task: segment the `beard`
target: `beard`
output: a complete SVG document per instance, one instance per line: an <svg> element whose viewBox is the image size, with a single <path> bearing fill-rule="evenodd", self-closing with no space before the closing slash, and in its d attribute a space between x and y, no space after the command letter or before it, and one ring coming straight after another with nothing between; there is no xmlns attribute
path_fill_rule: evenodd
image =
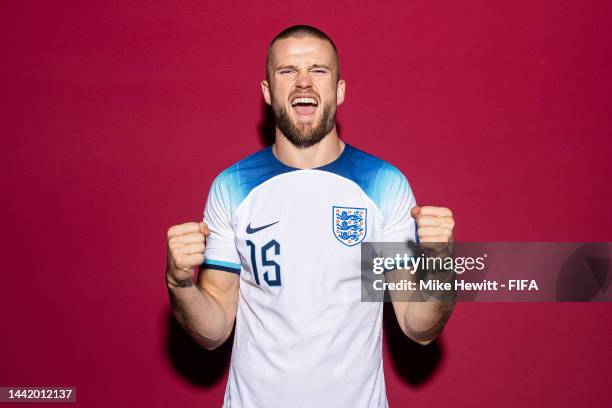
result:
<svg viewBox="0 0 612 408"><path fill-rule="evenodd" d="M276 125L292 144L299 148L305 148L316 144L322 140L335 126L335 116L336 110L332 103L318 106L323 109L320 119L314 124L308 123L297 123L292 120L284 106L276 106L273 104L272 108L274 113Z"/></svg>

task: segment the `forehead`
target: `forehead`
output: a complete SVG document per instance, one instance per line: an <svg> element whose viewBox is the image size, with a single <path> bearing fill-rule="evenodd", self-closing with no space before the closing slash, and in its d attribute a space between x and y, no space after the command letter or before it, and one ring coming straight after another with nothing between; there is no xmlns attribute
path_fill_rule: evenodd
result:
<svg viewBox="0 0 612 408"><path fill-rule="evenodd" d="M334 51L332 45L327 41L318 38L310 37L296 38L292 37L290 38L282 39L275 42L270 50L270 54L271 62L273 66L289 64L296 64L300 63L307 64L335 64Z"/></svg>

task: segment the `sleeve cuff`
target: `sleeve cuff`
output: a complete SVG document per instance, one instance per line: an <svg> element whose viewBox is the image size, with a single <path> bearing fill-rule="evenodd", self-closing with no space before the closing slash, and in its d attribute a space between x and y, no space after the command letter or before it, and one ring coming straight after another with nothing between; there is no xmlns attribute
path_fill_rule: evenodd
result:
<svg viewBox="0 0 612 408"><path fill-rule="evenodd" d="M235 263L223 261L215 260L209 258L205 258L203 266L204 269L212 269L224 271L233 273L240 274L241 270L241 265Z"/></svg>

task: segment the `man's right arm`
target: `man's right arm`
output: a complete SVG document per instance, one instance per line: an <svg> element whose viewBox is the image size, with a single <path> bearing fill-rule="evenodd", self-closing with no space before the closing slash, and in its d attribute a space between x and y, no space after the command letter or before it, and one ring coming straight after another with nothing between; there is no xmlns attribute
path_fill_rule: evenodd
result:
<svg viewBox="0 0 612 408"><path fill-rule="evenodd" d="M206 224L192 222L171 227L168 231L168 257L166 279L173 312L176 319L198 344L207 349L211 350L221 345L230 335L234 324L237 308L239 281L239 275L218 270L206 269L200 275L196 285L193 280L194 268L204 262L205 237L210 234Z"/></svg>

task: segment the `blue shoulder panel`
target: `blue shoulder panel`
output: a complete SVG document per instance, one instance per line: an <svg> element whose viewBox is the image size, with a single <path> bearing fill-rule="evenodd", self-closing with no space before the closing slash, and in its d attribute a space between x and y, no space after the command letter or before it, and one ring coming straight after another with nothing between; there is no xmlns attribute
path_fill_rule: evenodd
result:
<svg viewBox="0 0 612 408"><path fill-rule="evenodd" d="M365 192L385 215L387 215L390 195L398 191L407 182L404 176L396 167L385 161L351 146L347 144L341 156L335 161L325 166L318 168L318 170L328 171L349 179L359 185L361 189Z"/></svg>
<svg viewBox="0 0 612 408"><path fill-rule="evenodd" d="M255 153L236 163L225 170L217 177L213 183L213 187L221 188L221 195L228 209L233 213L238 206L254 188L271 178L290 171L297 170L288 166L285 166L274 157L271 146L263 149Z"/></svg>
<svg viewBox="0 0 612 408"><path fill-rule="evenodd" d="M343 153L334 161L324 166L314 169L330 172L353 181L367 194L384 214L388 213L388 206L394 193L407 184L405 177L398 169L387 162L346 144ZM275 157L271 145L245 158L223 171L213 182L213 188L218 189L218 193L224 202L226 208L233 212L253 189L271 178L281 174L301 170L284 164Z"/></svg>

